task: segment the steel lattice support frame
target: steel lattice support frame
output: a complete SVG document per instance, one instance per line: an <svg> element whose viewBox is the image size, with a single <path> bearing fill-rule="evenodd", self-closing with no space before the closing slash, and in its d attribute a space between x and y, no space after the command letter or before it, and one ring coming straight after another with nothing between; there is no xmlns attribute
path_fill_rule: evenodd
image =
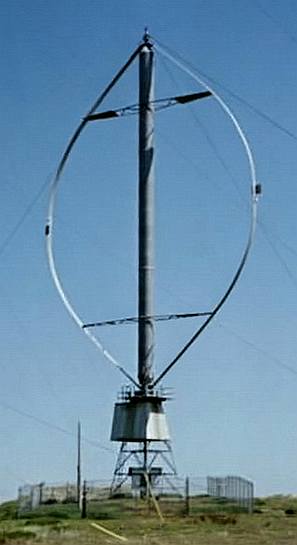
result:
<svg viewBox="0 0 297 545"><path fill-rule="evenodd" d="M149 478L154 475L154 471L156 466L161 469L160 474L156 477L161 477L166 479L169 485L174 490L175 486L173 480L171 483L170 478L176 477L177 473L171 445L170 441L149 441L138 444L122 442L118 456L109 495L113 496L120 492L122 487L133 474L134 469L140 475L146 472ZM158 478L150 483L153 488L158 485ZM145 489L144 494L148 493L144 484ZM136 467L132 466L136 463Z"/></svg>

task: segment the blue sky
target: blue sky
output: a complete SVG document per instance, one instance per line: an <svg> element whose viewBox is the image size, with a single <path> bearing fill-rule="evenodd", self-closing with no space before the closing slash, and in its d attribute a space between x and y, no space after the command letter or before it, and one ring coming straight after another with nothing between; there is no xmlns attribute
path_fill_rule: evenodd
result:
<svg viewBox="0 0 297 545"><path fill-rule="evenodd" d="M251 143L263 189L256 242L240 283L216 320L166 379L165 385L175 388L174 400L166 404L177 465L180 475L242 474L254 480L258 494L297 493L295 470L297 439L295 416L297 408L296 319L297 286L296 263L296 98L297 7L295 2L229 0L189 1L14 1L1 1L1 137L0 297L1 381L0 389L1 471L0 498L13 497L22 482L75 480L75 424L80 417L85 437L98 441L103 448L83 444L84 478L110 478L115 464L117 446L109 443L113 405L123 380L76 328L59 301L48 272L43 239L49 184L68 139L92 103L140 41L145 27L158 39L216 81L212 84L235 112ZM249 185L247 162L233 127L214 103L202 101L191 109L177 107L156 116L156 211L156 313L209 310L223 291L239 260L247 236ZM94 125L84 133L66 169L57 205L56 256L66 290L86 322L136 314L136 261L137 129L135 117L118 120ZM200 323L185 321L158 325L156 367L160 371ZM136 363L136 332L133 325L102 330L103 341L134 375ZM196 91L196 83L167 61L156 56L156 97ZM106 101L106 108L122 106L137 101L136 66ZM273 124L250 108L247 103L274 120ZM55 429L56 425L74 434L70 436ZM217 153L228 167L223 168ZM52 429L36 419L48 422Z"/></svg>

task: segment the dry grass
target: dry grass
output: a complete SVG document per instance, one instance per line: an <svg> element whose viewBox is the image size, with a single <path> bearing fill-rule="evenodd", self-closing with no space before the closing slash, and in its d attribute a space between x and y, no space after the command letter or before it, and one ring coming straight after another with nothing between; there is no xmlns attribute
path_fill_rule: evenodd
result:
<svg viewBox="0 0 297 545"><path fill-rule="evenodd" d="M128 543L142 545L284 545L297 545L297 511L297 499L290 497L280 497L263 500L256 507L257 512L252 515L241 513L224 512L217 504L197 499L192 501L192 514L187 517L175 512L175 509L166 510L165 523L161 524L156 515L147 505L124 501L120 502L106 502L97 506L97 511L92 505L92 515L104 527L128 539ZM41 511L23 519L14 520L12 513L1 516L1 506L0 514L0 544L17 545L37 545L41 544L62 545L92 545L120 543L116 538L105 535L90 525L90 521L77 519L73 508L64 509L61 514L56 506ZM292 514L286 514L287 509L291 510Z"/></svg>

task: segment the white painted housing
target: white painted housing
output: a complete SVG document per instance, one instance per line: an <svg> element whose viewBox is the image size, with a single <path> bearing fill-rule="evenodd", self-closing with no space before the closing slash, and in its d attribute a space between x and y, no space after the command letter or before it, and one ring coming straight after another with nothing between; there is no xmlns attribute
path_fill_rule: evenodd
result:
<svg viewBox="0 0 297 545"><path fill-rule="evenodd" d="M137 402L131 401L115 404L111 436L111 441L130 442L157 441L170 441L170 436L165 413L163 409L161 400L153 397L150 401L147 397L143 400L138 398Z"/></svg>

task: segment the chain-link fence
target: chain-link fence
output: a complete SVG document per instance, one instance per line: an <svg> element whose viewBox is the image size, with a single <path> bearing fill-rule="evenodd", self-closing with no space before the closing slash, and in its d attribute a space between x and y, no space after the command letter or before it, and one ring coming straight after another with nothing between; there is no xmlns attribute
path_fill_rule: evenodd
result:
<svg viewBox="0 0 297 545"><path fill-rule="evenodd" d="M165 512L195 512L211 510L233 510L237 509L252 512L253 506L253 496L254 490L252 482L239 476L215 477L194 477L188 478L168 477L161 475L152 483L147 492L146 499L152 498L158 501ZM100 480L85 481L80 490L74 483L40 483L33 485L26 485L19 488L18 503L18 512L21 517L28 512L41 507L53 504L79 504L81 509L84 504L84 509L96 516L100 514L100 509L109 504L122 501L122 507L130 509L132 504L135 510L144 503L140 501L144 499L139 481L132 478L122 486L116 497L111 498L110 491L110 482L106 480Z"/></svg>
<svg viewBox="0 0 297 545"><path fill-rule="evenodd" d="M37 485L25 485L19 488L18 495L18 510L19 514L27 512L37 508L41 503L41 484Z"/></svg>
<svg viewBox="0 0 297 545"><path fill-rule="evenodd" d="M19 488L18 493L18 512L21 514L34 510L42 505L46 505L64 503L75 503L77 500L77 486L70 483L48 483L43 482L32 485L27 484Z"/></svg>
<svg viewBox="0 0 297 545"><path fill-rule="evenodd" d="M213 477L207 476L207 494L212 497L226 499L237 503L241 507L251 513L253 509L254 493L254 484L249 480L239 476Z"/></svg>

